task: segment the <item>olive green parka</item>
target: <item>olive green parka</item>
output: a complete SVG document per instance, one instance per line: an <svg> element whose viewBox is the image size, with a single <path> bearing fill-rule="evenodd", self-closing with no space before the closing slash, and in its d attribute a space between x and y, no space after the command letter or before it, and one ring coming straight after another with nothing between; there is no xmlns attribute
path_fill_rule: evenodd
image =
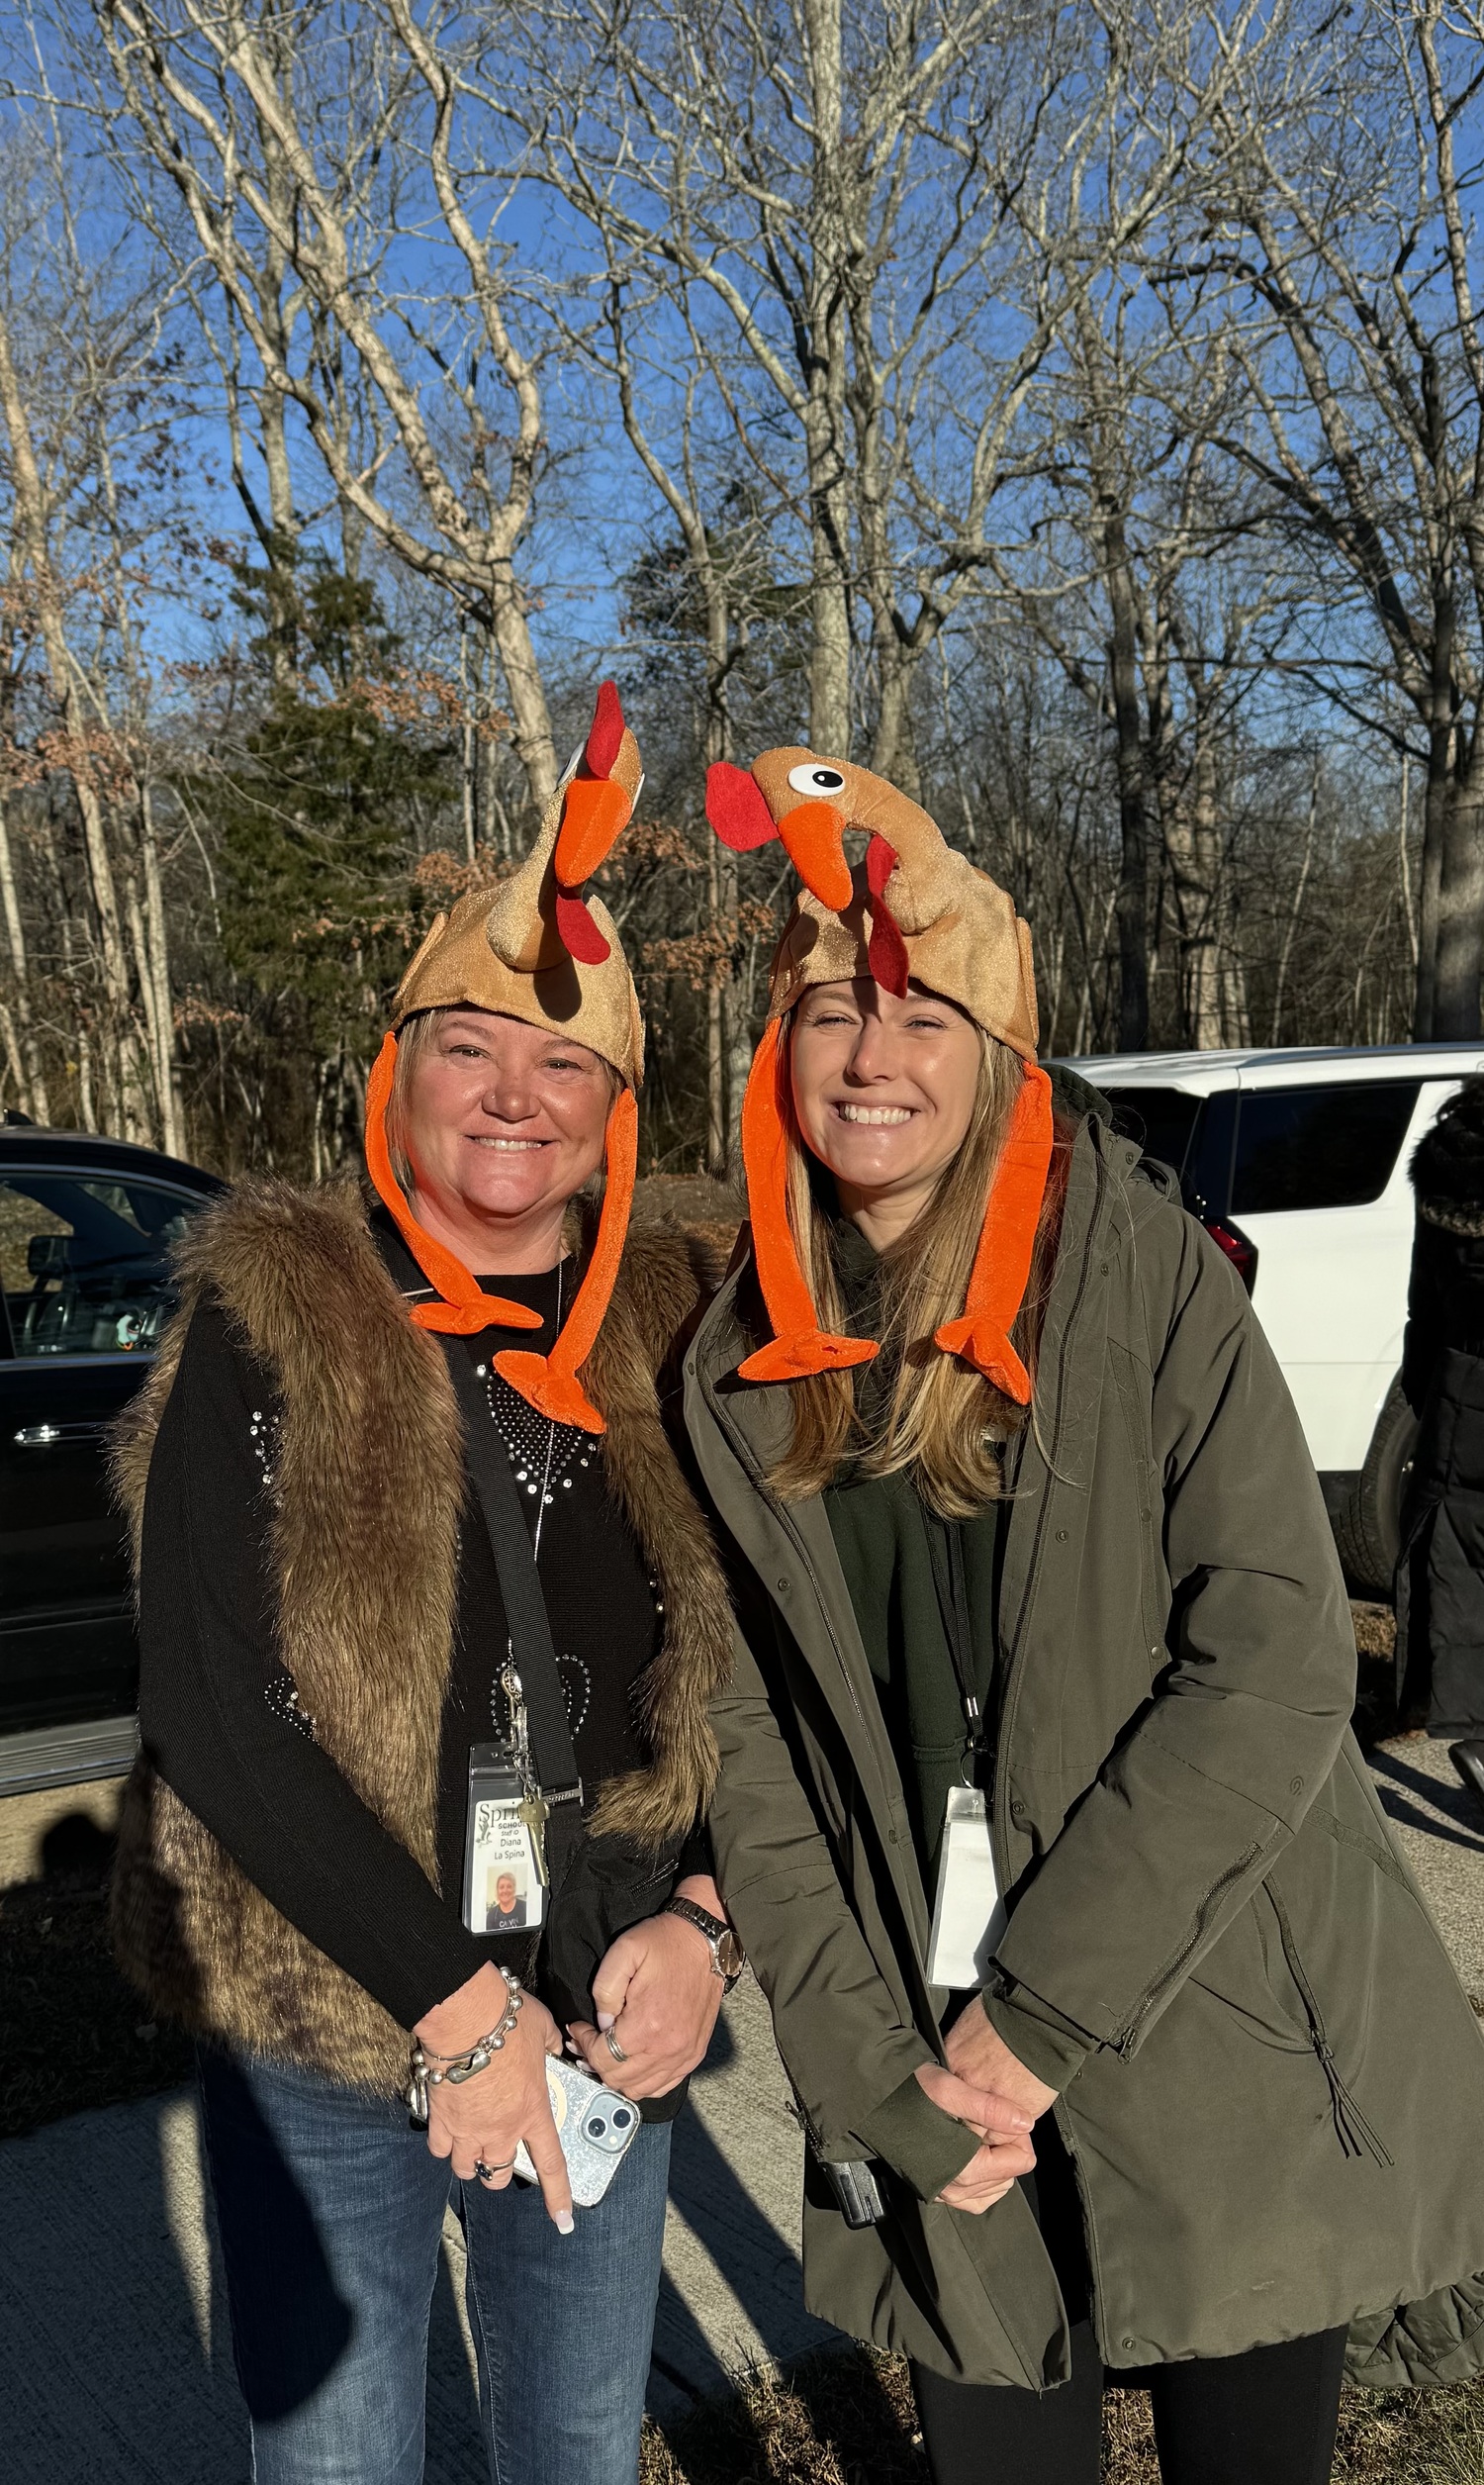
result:
<svg viewBox="0 0 1484 2485"><path fill-rule="evenodd" d="M993 1803L993 1849L1012 1916L998 1951L992 2018L1018 2054L1062 2091L1056 2112L1082 2197L1097 2338L1109 2368L1212 2356L1348 2324L1352 2374L1372 2384L1451 2382L1484 2365L1484 2037L1393 1837L1348 1727L1356 1661L1347 1605L1317 1481L1284 1384L1235 1271L1096 1113L1077 1130L1029 1423L1009 1461L1013 1494L995 1621L1004 1688ZM742 1384L736 1369L763 1332L755 1281L744 1253L686 1353L686 1414L696 1459L734 1562L746 1644L713 1714L723 1763L710 1820L720 1886L773 2009L778 2042L815 2154L880 2159L888 2213L880 2228L849 2230L811 2163L805 2182L805 2286L813 2311L952 2377L1045 2388L1067 2375L1067 2310L1020 2187L978 2219L933 2200L974 2145L916 2086L950 1997L926 1984L927 1914L901 1784L821 1499L780 1504L764 1480L788 1433L787 1387Z"/></svg>

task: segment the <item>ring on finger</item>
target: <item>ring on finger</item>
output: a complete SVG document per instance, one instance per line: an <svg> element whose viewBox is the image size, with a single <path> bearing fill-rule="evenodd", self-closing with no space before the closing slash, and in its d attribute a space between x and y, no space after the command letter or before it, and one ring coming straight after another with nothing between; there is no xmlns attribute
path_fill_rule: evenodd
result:
<svg viewBox="0 0 1484 2485"><path fill-rule="evenodd" d="M504 2172L510 2171L513 2167L514 2158L492 2165L481 2158L475 2160L475 2173L482 2181L489 2181Z"/></svg>
<svg viewBox="0 0 1484 2485"><path fill-rule="evenodd" d="M608 2051L615 2061L621 2063L627 2061L628 2055L618 2043L612 2031L604 2031L604 2038Z"/></svg>

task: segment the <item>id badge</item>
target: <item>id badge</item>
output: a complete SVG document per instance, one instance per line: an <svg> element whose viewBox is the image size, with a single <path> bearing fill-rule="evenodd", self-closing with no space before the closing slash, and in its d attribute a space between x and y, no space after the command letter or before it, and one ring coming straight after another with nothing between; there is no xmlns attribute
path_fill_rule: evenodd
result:
<svg viewBox="0 0 1484 2485"><path fill-rule="evenodd" d="M951 1989L977 1989L983 1984L990 1960L1009 1921L999 1890L992 1853L986 1796L982 1789L959 1784L949 1789L927 1964L928 1983Z"/></svg>
<svg viewBox="0 0 1484 2485"><path fill-rule="evenodd" d="M520 1932L540 1927L544 1916L544 1885L527 1817L531 1808L510 1755L498 1745L474 1746L469 1761L463 1910L464 1927L480 1935Z"/></svg>

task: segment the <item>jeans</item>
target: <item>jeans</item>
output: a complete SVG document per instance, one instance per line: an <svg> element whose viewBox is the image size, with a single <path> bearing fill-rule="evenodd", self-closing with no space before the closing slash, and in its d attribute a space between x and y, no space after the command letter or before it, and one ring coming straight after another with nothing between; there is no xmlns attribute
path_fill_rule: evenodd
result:
<svg viewBox="0 0 1484 2485"><path fill-rule="evenodd" d="M418 2485L422 2476L428 2325L445 2211L451 2200L463 2224L468 2253L468 2309L477 2351L481 2413L494 2485L636 2485L641 2421L660 2272L669 2159L669 2125L643 2125L601 2204L576 2211L576 2233L559 2235L536 2188L513 2184L502 2193L460 2182L409 2125L406 2108L340 2088L309 2072L204 2050L200 2065L207 2151L224 2254L235 2364L251 2421L256 2485Z"/></svg>

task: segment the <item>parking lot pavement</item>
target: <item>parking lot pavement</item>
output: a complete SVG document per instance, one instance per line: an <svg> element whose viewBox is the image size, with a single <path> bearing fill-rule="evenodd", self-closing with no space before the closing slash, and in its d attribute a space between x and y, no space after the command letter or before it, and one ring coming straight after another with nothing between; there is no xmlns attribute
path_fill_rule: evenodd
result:
<svg viewBox="0 0 1484 2485"><path fill-rule="evenodd" d="M183 2091L75 2117L0 2148L0 2382L5 2473L86 2485L247 2485L246 2426L233 2380L192 2098ZM728 2002L709 2060L694 2083L692 2107L677 2126L665 2277L657 2324L650 2405L664 2418L720 2389L741 2367L788 2358L832 2335L804 2311L797 2257L800 2144L759 1990L748 1977ZM1455 1778L1443 1745L1403 1737L1371 1755L1376 1780L1470 1991L1484 2002L1484 1812ZM462 2247L450 2217L430 2334L427 2485L484 2485L471 2350L462 2310Z"/></svg>
<svg viewBox="0 0 1484 2485"><path fill-rule="evenodd" d="M1484 1805L1462 1784L1448 1757L1446 1743L1410 1734L1390 1740L1373 1750L1369 1762L1384 1806L1391 1818L1467 1990L1484 2011Z"/></svg>
<svg viewBox="0 0 1484 2485"><path fill-rule="evenodd" d="M110 1776L90 1783L48 1787L0 1799L0 1891L34 1879L44 1868L43 1846L48 1832L64 1821L74 1821L81 1815L107 1834L116 1830L124 1780Z"/></svg>
<svg viewBox="0 0 1484 2485"><path fill-rule="evenodd" d="M220 2270L214 2254L193 2099L182 2091L74 2117L0 2146L0 2472L17 2478L46 2475L74 2485L247 2485L247 2429L232 2374ZM720 2389L741 2366L790 2356L832 2335L803 2311L797 2257L800 2136L784 2107L785 2089L761 1994L748 1978L729 2001L718 2039L677 2131L665 2277L657 2324L651 2405L664 2418ZM470 2344L462 2308L463 2248L450 2216L430 2334L427 2485L486 2485Z"/></svg>

